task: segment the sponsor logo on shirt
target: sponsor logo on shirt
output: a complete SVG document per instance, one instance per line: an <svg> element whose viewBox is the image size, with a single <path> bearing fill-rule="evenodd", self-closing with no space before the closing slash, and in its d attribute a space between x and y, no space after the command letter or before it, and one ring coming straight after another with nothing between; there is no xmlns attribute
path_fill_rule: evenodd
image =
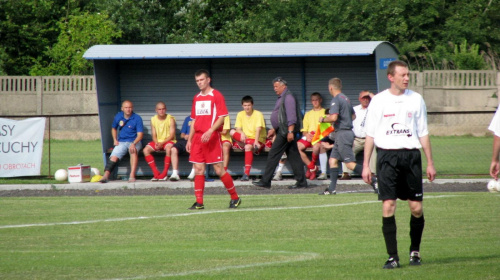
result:
<svg viewBox="0 0 500 280"><path fill-rule="evenodd" d="M211 101L197 101L195 105L195 111L197 116L206 115L211 115Z"/></svg>
<svg viewBox="0 0 500 280"><path fill-rule="evenodd" d="M393 117L396 115L394 114L385 114L384 117Z"/></svg>
<svg viewBox="0 0 500 280"><path fill-rule="evenodd" d="M411 137L412 135L411 129L402 124L398 123L395 123L391 125L391 130L386 131L386 135L400 136L404 136Z"/></svg>

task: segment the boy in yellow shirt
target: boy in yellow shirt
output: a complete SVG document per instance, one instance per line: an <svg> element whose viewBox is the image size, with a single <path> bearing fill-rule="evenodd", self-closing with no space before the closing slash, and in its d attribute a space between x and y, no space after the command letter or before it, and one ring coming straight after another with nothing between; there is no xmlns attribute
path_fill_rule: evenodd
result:
<svg viewBox="0 0 500 280"><path fill-rule="evenodd" d="M261 112L253 109L254 102L252 97L247 95L243 97L241 102L244 110L238 113L235 125L235 129L231 130L231 135L236 145L233 147L238 147L244 149L245 153L245 167L243 176L240 179L240 181L248 181L253 160L254 152L257 156L265 148L266 136L266 131L264 118Z"/></svg>

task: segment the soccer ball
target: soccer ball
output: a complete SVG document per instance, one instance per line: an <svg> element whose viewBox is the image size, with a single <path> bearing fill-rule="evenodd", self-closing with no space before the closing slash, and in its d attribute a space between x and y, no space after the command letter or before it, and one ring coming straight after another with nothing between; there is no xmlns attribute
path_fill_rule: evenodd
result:
<svg viewBox="0 0 500 280"><path fill-rule="evenodd" d="M500 186L499 182L498 182L495 180L490 180L488 183L487 187L489 192L490 192L494 193L499 191L500 190Z"/></svg>
<svg viewBox="0 0 500 280"><path fill-rule="evenodd" d="M67 170L63 169L60 169L55 172L54 177L57 181L64 181L68 179L68 174Z"/></svg>
<svg viewBox="0 0 500 280"><path fill-rule="evenodd" d="M100 172L98 168L91 168L91 177L95 176L96 175L100 175Z"/></svg>

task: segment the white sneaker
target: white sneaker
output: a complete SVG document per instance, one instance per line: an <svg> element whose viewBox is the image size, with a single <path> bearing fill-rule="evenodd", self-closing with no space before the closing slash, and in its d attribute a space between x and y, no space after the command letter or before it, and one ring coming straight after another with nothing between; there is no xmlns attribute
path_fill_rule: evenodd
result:
<svg viewBox="0 0 500 280"><path fill-rule="evenodd" d="M194 181L195 174L193 169L187 178L192 181L193 179Z"/></svg>
<svg viewBox="0 0 500 280"><path fill-rule="evenodd" d="M276 172L275 176L271 179L274 181L281 181L282 179L282 173L280 172Z"/></svg>
<svg viewBox="0 0 500 280"><path fill-rule="evenodd" d="M171 181L179 181L180 179L178 175L179 174L174 174L168 179Z"/></svg>

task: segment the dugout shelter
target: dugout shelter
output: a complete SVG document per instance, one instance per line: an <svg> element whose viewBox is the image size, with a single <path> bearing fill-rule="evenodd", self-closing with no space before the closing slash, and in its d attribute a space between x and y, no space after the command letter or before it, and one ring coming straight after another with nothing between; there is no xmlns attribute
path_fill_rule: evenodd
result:
<svg viewBox="0 0 500 280"><path fill-rule="evenodd" d="M96 45L87 50L82 57L93 61L98 103L98 108L104 161L108 160L106 151L114 145L110 131L113 117L120 109L122 100L131 100L134 104L134 112L142 116L145 127L144 145L151 139L150 126L150 119L155 113L155 104L159 101L164 101L167 106L167 112L176 118L178 133L186 116L190 114L192 98L198 91L194 78L194 72L199 69L206 69L210 71L212 79L212 86L224 94L233 126L238 112L242 110L241 98L246 95L251 95L254 100L254 108L262 112L266 120L266 126L270 128L269 117L276 100L276 95L273 90L272 81L277 76L283 77L288 83L288 88L298 97L303 113L311 109L310 94L317 91L323 95L323 107L328 108L331 100L327 85L330 78L337 77L343 80L343 91L351 100L354 106L358 104L358 95L361 90L368 90L378 92L390 86L386 76L386 69L389 62L398 58L398 51L392 43L381 41L366 41L362 42L312 42L280 43L238 43L182 44L121 45ZM243 155L232 152L228 171L233 175L242 175L244 166ZM262 173L266 160L266 155L255 156L251 175L258 175ZM186 154L180 160L180 176L187 175L191 168ZM141 157L137 175L152 176L152 172ZM122 160L117 169L118 175L128 175L129 160ZM163 161L158 157L156 162L162 170ZM285 168L284 173L291 172Z"/></svg>

